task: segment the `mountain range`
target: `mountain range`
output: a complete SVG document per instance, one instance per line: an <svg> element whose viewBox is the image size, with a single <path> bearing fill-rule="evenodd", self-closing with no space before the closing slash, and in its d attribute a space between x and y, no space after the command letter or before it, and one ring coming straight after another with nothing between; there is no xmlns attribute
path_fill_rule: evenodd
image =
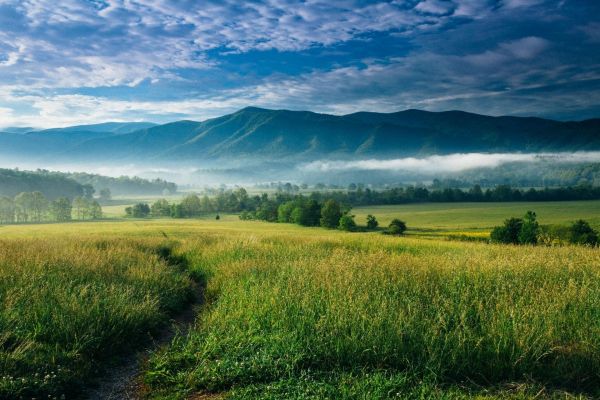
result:
<svg viewBox="0 0 600 400"><path fill-rule="evenodd" d="M361 112L340 116L301 111L277 110L248 107L234 113L200 122L184 120L160 125L148 123L109 123L40 130L13 127L0 133L0 157L43 162L69 161L73 162L90 161L110 163L141 162L151 163L165 161L208 163L215 160L227 160L260 159L264 161L308 161L322 159L388 158L464 152L543 152L600 150L600 119L566 122L530 117L493 117L459 111L433 112L409 110L392 113Z"/></svg>

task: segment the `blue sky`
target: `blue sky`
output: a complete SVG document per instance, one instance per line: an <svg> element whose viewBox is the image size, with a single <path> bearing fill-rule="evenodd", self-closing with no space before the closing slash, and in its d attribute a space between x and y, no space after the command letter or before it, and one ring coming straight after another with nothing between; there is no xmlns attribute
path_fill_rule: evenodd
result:
<svg viewBox="0 0 600 400"><path fill-rule="evenodd" d="M562 119L600 118L600 2L588 0L545 1L541 0L392 0L388 1L316 0L210 1L170 0L137 1L129 0L0 0L0 126L57 126L108 121L145 121L164 122L182 119L200 120L222 115L250 105L342 114L363 110L389 112L412 108L436 111L456 109L492 115L531 115Z"/></svg>

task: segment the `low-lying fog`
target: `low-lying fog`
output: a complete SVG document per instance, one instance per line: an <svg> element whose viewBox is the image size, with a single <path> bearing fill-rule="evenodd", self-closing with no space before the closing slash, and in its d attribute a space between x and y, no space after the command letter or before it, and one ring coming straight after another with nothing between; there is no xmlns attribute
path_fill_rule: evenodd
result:
<svg viewBox="0 0 600 400"><path fill-rule="evenodd" d="M119 165L109 165L96 163L82 164L56 163L41 165L25 161L9 160L0 156L0 168L19 168L25 170L45 169L68 172L85 172L117 177L122 175L137 176L148 179L161 178L183 185L199 187L224 184L252 185L263 182L282 181L313 183L319 182L344 184L350 181L369 182L374 179L380 183L387 181L395 182L454 177L471 170L484 169L492 169L516 163L533 175L543 173L544 168L551 166L600 162L600 152L564 152L560 153L462 153L391 159L323 160L296 163L280 162L276 163L257 160L238 161L234 164L226 161L213 164L169 163L162 165L147 165L140 163L126 163Z"/></svg>

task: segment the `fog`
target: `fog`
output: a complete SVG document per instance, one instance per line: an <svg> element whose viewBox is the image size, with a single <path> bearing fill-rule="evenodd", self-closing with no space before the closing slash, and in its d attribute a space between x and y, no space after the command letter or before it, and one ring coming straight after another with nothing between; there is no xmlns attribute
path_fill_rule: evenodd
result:
<svg viewBox="0 0 600 400"><path fill-rule="evenodd" d="M531 176L539 176L548 169L570 164L600 162L600 152L562 152L558 153L462 153L389 159L323 160L304 162L285 160L277 162L267 161L258 158L232 161L228 160L208 162L191 162L181 163L162 161L150 163L122 162L124 163L81 162L41 161L9 159L0 155L0 168L19 168L25 170L45 169L66 172L84 172L116 177L124 175L152 179L159 178L192 188L201 188L206 186L233 185L249 186L267 182L323 183L344 184L351 182L378 183L407 183L430 180L434 178L442 178L466 176L471 171L495 171L502 174L501 167L509 166Z"/></svg>
<svg viewBox="0 0 600 400"><path fill-rule="evenodd" d="M315 161L300 165L299 169L306 172L319 172L323 173L341 171L369 171L418 172L428 174L460 172L471 169L482 168L495 168L507 163L518 162L534 163L540 161L554 161L558 163L569 163L596 162L600 161L600 152L580 152L566 153L461 153L445 155L434 155L421 158L411 157L385 160L373 159L350 161Z"/></svg>

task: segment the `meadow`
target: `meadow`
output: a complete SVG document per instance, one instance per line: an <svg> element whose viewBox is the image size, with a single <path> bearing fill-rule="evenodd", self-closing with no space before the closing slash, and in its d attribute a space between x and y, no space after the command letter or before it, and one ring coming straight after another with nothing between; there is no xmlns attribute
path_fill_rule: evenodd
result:
<svg viewBox="0 0 600 400"><path fill-rule="evenodd" d="M203 305L191 329L152 353L141 371L140 396L159 399L210 398L255 399L381 399L392 398L469 399L598 398L600 392L600 255L597 249L571 246L555 247L508 246L408 237L390 237L375 233L349 233L291 225L238 220L232 215L220 220L132 220L0 227L0 333L1 397L78 395L77 388L90 384L114 364L116 356L134 351L130 343L142 343L192 300L195 285L202 286ZM455 219L455 224L435 225L436 211L406 213L409 226L437 229L468 229L479 219L482 225L501 223L506 216L522 214L515 207L494 218L483 212ZM574 207L569 202L550 214L551 203L524 204L558 224L584 214L593 222L598 214L596 201ZM380 207L363 212L375 214L384 224L388 214Z"/></svg>
<svg viewBox="0 0 600 400"><path fill-rule="evenodd" d="M407 221L409 228L414 227L418 229L437 231L466 230L474 231L489 230L495 226L500 225L504 219L514 216L523 216L527 210L534 210L542 224L568 224L578 219L585 219L596 228L600 228L600 201L574 201L570 202L518 202L482 203L431 203L358 207L352 208L352 214L356 215L357 221L363 223L369 213L376 216L382 225L387 225L394 218L399 218Z"/></svg>

